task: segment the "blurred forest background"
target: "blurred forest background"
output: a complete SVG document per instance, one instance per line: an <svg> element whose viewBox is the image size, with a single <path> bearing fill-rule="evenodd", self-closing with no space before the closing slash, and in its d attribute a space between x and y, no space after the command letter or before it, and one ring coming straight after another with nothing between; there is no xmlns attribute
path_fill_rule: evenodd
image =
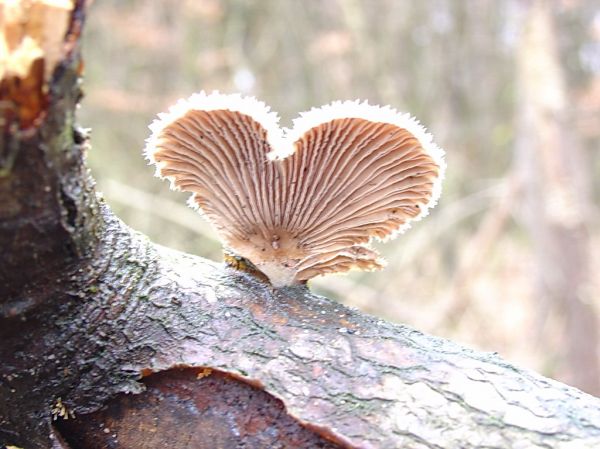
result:
<svg viewBox="0 0 600 449"><path fill-rule="evenodd" d="M600 252L598 201L600 191L600 10L595 0L558 0L546 3L526 0L320 0L100 0L91 7L85 41L86 93L79 120L84 126L93 126L90 164L107 201L123 220L158 243L221 261L220 246L213 231L185 203L187 195L168 191L168 184L154 178L141 153L151 120L175 101L202 89L255 95L281 114L283 126L288 126L297 113L338 99L364 99L410 112L424 123L447 153L448 168L441 201L431 214L393 242L378 246L390 264L384 271L329 277L312 282L318 292L375 315L485 350L498 352L507 359L600 396L599 330Z"/></svg>

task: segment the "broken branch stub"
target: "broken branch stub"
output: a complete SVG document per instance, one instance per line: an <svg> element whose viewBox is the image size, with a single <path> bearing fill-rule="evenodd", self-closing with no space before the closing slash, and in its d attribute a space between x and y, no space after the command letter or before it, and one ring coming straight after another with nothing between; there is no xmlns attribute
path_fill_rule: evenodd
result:
<svg viewBox="0 0 600 449"><path fill-rule="evenodd" d="M379 107L356 101L337 102L303 113L292 129L281 131L277 116L263 103L248 97L202 92L179 102L151 125L152 134L146 148L146 156L157 166L157 175L170 180L172 188L192 193L190 204L197 206L215 228L228 249L250 260L277 287L300 283L318 275L355 269L372 270L381 268L383 263L378 253L368 246L373 239L384 240L407 228L410 222L424 216L437 200L444 168L443 151L432 142L431 137L417 121L388 107Z"/></svg>
<svg viewBox="0 0 600 449"><path fill-rule="evenodd" d="M13 120L18 123L19 129L26 129L35 124L47 105L48 82L55 69L68 50L65 40L67 33L74 4L74 0L35 0L33 1L14 1L0 2L0 130Z"/></svg>

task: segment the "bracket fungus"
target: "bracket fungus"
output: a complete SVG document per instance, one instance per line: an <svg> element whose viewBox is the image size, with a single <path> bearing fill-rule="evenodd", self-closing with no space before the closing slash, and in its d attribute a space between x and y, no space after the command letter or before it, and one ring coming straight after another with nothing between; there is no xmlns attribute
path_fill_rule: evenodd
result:
<svg viewBox="0 0 600 449"><path fill-rule="evenodd" d="M409 226L409 222L424 217L440 195L440 183L445 166L442 150L433 143L431 136L416 120L389 107L380 107L357 101L336 102L301 114L290 129L280 129L278 116L263 103L251 97L201 92L178 102L149 126L152 132L145 150L147 158L157 166L156 175L170 180L172 188L191 193L190 205L197 207L214 227L228 250L247 259L266 275L274 287L298 284L319 275L353 269L373 270L383 267L383 261L369 244L372 239L389 239Z"/></svg>

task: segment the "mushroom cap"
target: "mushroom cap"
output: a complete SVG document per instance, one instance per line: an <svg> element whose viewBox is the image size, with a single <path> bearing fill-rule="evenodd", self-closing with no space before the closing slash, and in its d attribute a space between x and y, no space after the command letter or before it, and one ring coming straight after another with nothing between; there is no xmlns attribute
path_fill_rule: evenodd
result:
<svg viewBox="0 0 600 449"><path fill-rule="evenodd" d="M431 137L416 120L389 107L380 107L357 101L336 102L301 114L291 129L281 130L277 116L265 104L250 97L200 92L180 101L150 125L152 134L147 141L146 156L157 168L157 176L169 179L172 188L192 193L190 204L198 208L214 227L228 249L248 259L267 276L275 287L295 284L322 274L358 269L369 270L382 268L383 264L377 252L368 246L372 239L384 240L393 237L408 227L410 222L422 218L435 203L440 193L440 184L445 166L442 150L433 143Z"/></svg>

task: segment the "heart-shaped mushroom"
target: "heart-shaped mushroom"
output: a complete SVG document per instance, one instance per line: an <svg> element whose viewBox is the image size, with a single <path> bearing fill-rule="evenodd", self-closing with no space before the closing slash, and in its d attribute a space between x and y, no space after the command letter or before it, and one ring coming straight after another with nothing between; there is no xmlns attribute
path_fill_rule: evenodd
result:
<svg viewBox="0 0 600 449"><path fill-rule="evenodd" d="M277 287L299 283L321 274L346 271L355 268L369 270L381 268L383 262L376 251L367 245L373 238L386 239L405 229L410 221L423 217L439 196L441 179L444 168L443 151L432 142L431 137L417 121L388 107L380 107L358 102L336 102L304 113L295 121L292 129L282 130L278 124L278 118L265 104L250 97L201 92L179 102L153 122L145 151L149 160L157 165L157 175L170 180L172 188L192 193L190 204L198 207L216 230L228 249L252 262Z"/></svg>

